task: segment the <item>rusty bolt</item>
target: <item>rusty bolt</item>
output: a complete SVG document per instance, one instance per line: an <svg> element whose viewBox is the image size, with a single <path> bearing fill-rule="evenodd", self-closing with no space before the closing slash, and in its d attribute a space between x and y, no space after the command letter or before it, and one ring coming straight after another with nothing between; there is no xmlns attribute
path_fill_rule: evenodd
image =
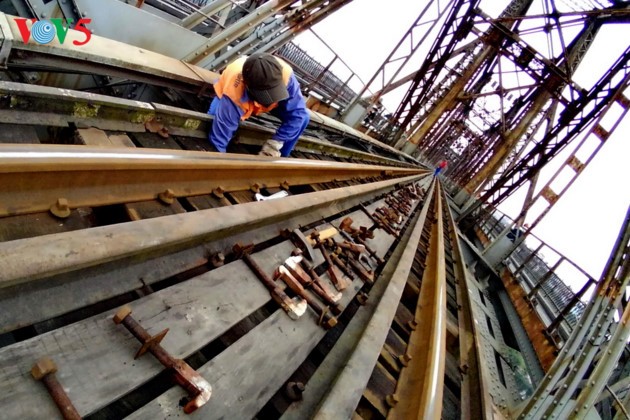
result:
<svg viewBox="0 0 630 420"><path fill-rule="evenodd" d="M116 313L113 318L113 322L118 325L119 324L129 315L132 313L131 307L127 305L126 305L122 307L116 312Z"/></svg>
<svg viewBox="0 0 630 420"><path fill-rule="evenodd" d="M395 394L390 394L385 397L385 401L389 407L393 407L396 406L399 401L399 399L397 395Z"/></svg>
<svg viewBox="0 0 630 420"><path fill-rule="evenodd" d="M212 194L217 198L224 198L224 193L225 191L223 187L219 186L214 189L213 188Z"/></svg>
<svg viewBox="0 0 630 420"><path fill-rule="evenodd" d="M236 243L232 248L233 253L236 258L242 258L245 253L249 253L254 247L254 243L248 244L246 244Z"/></svg>
<svg viewBox="0 0 630 420"><path fill-rule="evenodd" d="M340 224L340 229L347 232L350 230L353 223L353 220L349 217L345 217Z"/></svg>
<svg viewBox="0 0 630 420"><path fill-rule="evenodd" d="M220 252L215 254L211 257L211 262L212 266L216 268L224 265L225 259L225 257L223 253Z"/></svg>
<svg viewBox="0 0 630 420"><path fill-rule="evenodd" d="M303 396L303 392L305 391L305 385L301 382L288 382L285 388L285 392L288 398L292 401L297 401L302 400Z"/></svg>
<svg viewBox="0 0 630 420"><path fill-rule="evenodd" d="M362 292L359 292L356 297L359 304L362 306L366 305L368 300L368 296L366 293Z"/></svg>
<svg viewBox="0 0 630 420"><path fill-rule="evenodd" d="M336 317L332 316L330 316L327 320L323 321L322 324L326 330L330 329L336 326L338 322Z"/></svg>
<svg viewBox="0 0 630 420"><path fill-rule="evenodd" d="M59 218L67 218L71 213L69 206L68 200L64 198L58 198L56 202L50 207L50 212L55 216Z"/></svg>
<svg viewBox="0 0 630 420"><path fill-rule="evenodd" d="M250 186L250 191L254 193L260 193L260 185L257 183L255 183Z"/></svg>
<svg viewBox="0 0 630 420"><path fill-rule="evenodd" d="M175 195L173 190L171 189L166 189L166 190L158 194L158 198L162 203L167 204L169 205L173 203L175 199Z"/></svg>
<svg viewBox="0 0 630 420"><path fill-rule="evenodd" d="M48 357L45 357L38 360L33 366L31 370L31 373L34 378L39 381L45 376L49 374L57 372L57 368L55 363Z"/></svg>
<svg viewBox="0 0 630 420"><path fill-rule="evenodd" d="M44 357L36 362L31 369L31 373L34 379L42 382L47 389L51 397L60 411L63 418L67 420L78 420L82 418L72 403L62 386L58 381L55 374L57 372L57 368L54 362L49 357Z"/></svg>
<svg viewBox="0 0 630 420"><path fill-rule="evenodd" d="M407 322L407 326L413 331L415 331L418 325L417 321L413 320Z"/></svg>
<svg viewBox="0 0 630 420"><path fill-rule="evenodd" d="M408 353L404 353L398 357L399 362L404 366L407 367L412 358Z"/></svg>

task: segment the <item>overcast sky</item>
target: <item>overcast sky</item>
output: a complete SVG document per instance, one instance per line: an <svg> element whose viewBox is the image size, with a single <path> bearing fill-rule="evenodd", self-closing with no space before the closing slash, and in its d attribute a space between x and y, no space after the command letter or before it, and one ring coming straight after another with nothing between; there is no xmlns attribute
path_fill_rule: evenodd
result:
<svg viewBox="0 0 630 420"><path fill-rule="evenodd" d="M626 118L607 142L594 160L535 230L537 235L573 260L594 277L598 279L607 260L630 202L628 182L630 178L630 141L625 137L630 131L630 118ZM355 0L316 26L315 30L363 81L368 81L419 14L425 3L414 0ZM589 88L628 44L628 28L621 25L608 25L599 33L580 70L575 76L579 83ZM308 32L297 37L297 42L325 66L334 55L319 43ZM507 3L494 0L482 3L483 10L494 15ZM521 209L516 197L501 208L507 213L514 216ZM405 90L393 93L385 105L393 111ZM343 81L351 72L339 63L333 69ZM430 41L424 47L430 48ZM546 170L549 176L553 171Z"/></svg>

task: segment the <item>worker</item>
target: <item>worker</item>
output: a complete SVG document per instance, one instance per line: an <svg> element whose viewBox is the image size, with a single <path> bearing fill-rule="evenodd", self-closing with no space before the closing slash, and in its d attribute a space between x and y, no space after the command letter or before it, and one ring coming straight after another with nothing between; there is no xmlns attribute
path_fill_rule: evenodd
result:
<svg viewBox="0 0 630 420"><path fill-rule="evenodd" d="M435 169L434 175L436 178L443 169L447 166L447 162L446 160L442 160Z"/></svg>
<svg viewBox="0 0 630 420"><path fill-rule="evenodd" d="M212 145L220 152L226 152L226 148L238 126L240 120L245 120L251 116L269 113L281 120L281 124L271 139L265 141L259 155L288 157L309 122L309 115L297 80L291 67L282 60L270 54L261 53L239 58L226 67L214 87L217 96L212 102L209 112L214 118L209 138Z"/></svg>

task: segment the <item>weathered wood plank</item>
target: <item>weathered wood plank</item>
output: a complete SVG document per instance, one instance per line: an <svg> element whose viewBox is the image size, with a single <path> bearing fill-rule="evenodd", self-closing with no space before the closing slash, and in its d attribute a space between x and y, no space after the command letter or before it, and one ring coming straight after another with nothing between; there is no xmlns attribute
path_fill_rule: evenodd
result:
<svg viewBox="0 0 630 420"><path fill-rule="evenodd" d="M142 287L142 283L151 284L198 265L199 259L219 251L227 253L235 242L246 242L261 243L273 237L283 228L293 228L303 225L307 225L327 215L323 209L318 211L285 220L276 225L266 226L214 242L210 245L203 245L158 258L142 261L134 261L112 267L103 265L83 271L62 275L42 283L32 284L27 287L21 286L17 294L7 288L0 292L0 333L9 331L54 317L71 311ZM210 207L226 205L226 199L217 199L212 196L202 196L197 198L208 198L207 202ZM315 265L321 264L324 258L317 251ZM56 305L40 305L44 301L54 301ZM204 202L195 201L195 204L207 205Z"/></svg>
<svg viewBox="0 0 630 420"><path fill-rule="evenodd" d="M327 331L315 324L315 314L310 310L296 322L292 320L279 310L211 361L200 368L199 372L212 384L213 394L210 401L203 407L193 414L190 418L219 419L246 419L254 417L257 413L302 363ZM132 414L128 419L159 419L183 414L178 402L186 393L177 387L170 390ZM341 301L344 305L348 303L362 286L361 280L356 281L346 290Z"/></svg>
<svg viewBox="0 0 630 420"><path fill-rule="evenodd" d="M107 135L105 131L91 127L92 128L81 128L77 129L75 141L79 144L92 146L109 147L113 147L112 143Z"/></svg>
<svg viewBox="0 0 630 420"><path fill-rule="evenodd" d="M81 415L87 415L141 385L162 371L162 366L150 355L133 361L139 343L124 328L113 324L111 318L114 310L4 348L0 350L0 405L6 418L55 418L59 415L44 388L30 377L30 369L35 360L46 354L55 360L59 368L58 377ZM200 276L143 298L132 304L135 317L151 334L169 326L170 330L162 345L176 357L186 357L223 333L239 321L265 304L270 300L269 293L242 261L237 261ZM254 255L256 260L270 275L279 262L291 254L292 246L287 241Z"/></svg>
<svg viewBox="0 0 630 420"><path fill-rule="evenodd" d="M133 133L132 135L141 146L147 148L170 149L177 150L181 150L181 149L174 139L170 137L166 139L161 137L157 134L151 133Z"/></svg>
<svg viewBox="0 0 630 420"><path fill-rule="evenodd" d="M40 140L34 127L32 126L16 124L4 124L0 123L0 143L15 144L15 143L28 144L41 144Z"/></svg>
<svg viewBox="0 0 630 420"><path fill-rule="evenodd" d="M108 134L109 139L112 144L113 147L136 147L132 140L131 140L127 134L122 133L120 133L115 134Z"/></svg>
<svg viewBox="0 0 630 420"><path fill-rule="evenodd" d="M41 284L23 286L13 290L9 289L0 292L0 334L46 320L101 301L141 288L200 265L207 252L204 247L200 246L163 257L115 268L101 266L77 276L68 276ZM42 304L42 302L54 302L54 304Z"/></svg>
<svg viewBox="0 0 630 420"><path fill-rule="evenodd" d="M138 220L166 216L174 214L182 214L187 212L176 199L171 205L164 204L156 200L157 201L146 201L123 204L131 220Z"/></svg>
<svg viewBox="0 0 630 420"><path fill-rule="evenodd" d="M91 227L89 219L91 213L91 209L87 208L72 209L70 216L63 219L58 218L49 213L41 213L29 214L5 217L0 224L0 242L9 241L51 234L83 229Z"/></svg>

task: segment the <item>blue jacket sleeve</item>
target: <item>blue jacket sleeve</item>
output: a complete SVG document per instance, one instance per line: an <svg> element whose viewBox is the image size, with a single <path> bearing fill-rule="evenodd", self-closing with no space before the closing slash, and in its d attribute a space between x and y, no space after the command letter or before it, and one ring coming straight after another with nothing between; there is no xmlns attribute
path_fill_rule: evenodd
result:
<svg viewBox="0 0 630 420"><path fill-rule="evenodd" d="M211 105L208 113L214 117L209 138L211 142L217 150L224 153L230 140L237 129L243 112L239 107L235 105L227 95L223 95L221 98L215 97Z"/></svg>
<svg viewBox="0 0 630 420"><path fill-rule="evenodd" d="M309 116L304 99L301 93L299 84L294 74L292 74L287 87L289 94L289 98L280 102L276 108L271 111L271 114L277 117L281 120L281 124L272 139L284 142L284 146L281 150L281 155L285 157L289 156L296 143L308 124L309 120Z"/></svg>

